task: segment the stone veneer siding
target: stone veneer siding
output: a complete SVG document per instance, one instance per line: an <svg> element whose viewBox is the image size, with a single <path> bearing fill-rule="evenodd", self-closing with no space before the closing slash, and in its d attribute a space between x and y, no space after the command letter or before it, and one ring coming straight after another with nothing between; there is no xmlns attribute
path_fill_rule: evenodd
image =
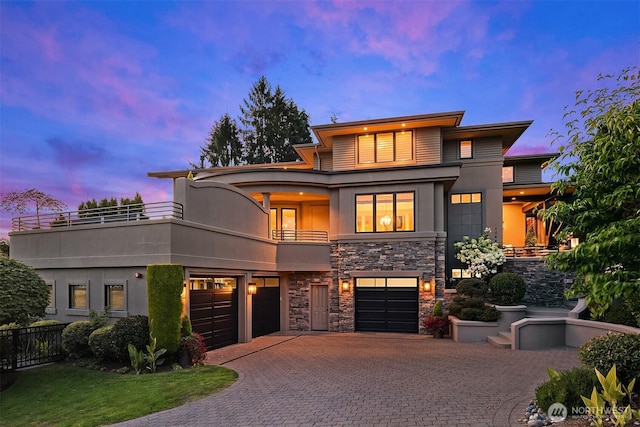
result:
<svg viewBox="0 0 640 427"><path fill-rule="evenodd" d="M355 242L332 243L331 248L331 259L333 282L330 288L330 330L337 332L351 332L355 331L354 281L352 277L357 277L357 272L380 272L380 277L393 277L393 272L404 271L420 271L425 280L435 277L436 281L435 292L426 292L420 285L419 294L419 333L426 333L423 324L424 319L431 310L436 299L440 299L444 296L445 254L445 243L444 239L419 241ZM340 283L344 280L349 280L350 288L348 292L340 292Z"/></svg>
<svg viewBox="0 0 640 427"><path fill-rule="evenodd" d="M307 331L311 330L310 298L312 285L327 285L329 290L330 307L329 330L333 330L332 325L331 307L334 305L333 300L336 293L336 284L332 277L332 274L327 272L301 272L289 274L288 282L289 314L288 330L297 331Z"/></svg>
<svg viewBox="0 0 640 427"><path fill-rule="evenodd" d="M570 288L573 283L574 277L572 274L550 269L544 262L544 258L515 258L507 260L503 267L503 271L508 272L516 273L520 275L524 278L527 288L523 302L523 304L530 306L563 307L569 307L575 305L570 303L565 297L564 293L566 289Z"/></svg>

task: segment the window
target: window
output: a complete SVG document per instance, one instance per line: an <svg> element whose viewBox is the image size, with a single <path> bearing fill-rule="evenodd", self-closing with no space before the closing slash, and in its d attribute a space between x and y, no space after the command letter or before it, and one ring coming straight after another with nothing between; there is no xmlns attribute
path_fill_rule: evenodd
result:
<svg viewBox="0 0 640 427"><path fill-rule="evenodd" d="M397 161L407 161L413 159L413 131L399 131L397 132L387 132L383 133L362 135L358 136L357 144L358 154L358 164L364 164L385 163Z"/></svg>
<svg viewBox="0 0 640 427"><path fill-rule="evenodd" d="M54 284L52 283L47 282L46 284L49 295L49 301L46 308L50 308L55 307L55 296L54 292L55 292Z"/></svg>
<svg viewBox="0 0 640 427"><path fill-rule="evenodd" d="M414 231L414 192L408 192L406 193L392 193L356 195L356 232L383 232L406 231Z"/></svg>
<svg viewBox="0 0 640 427"><path fill-rule="evenodd" d="M451 195L451 204L461 204L478 203L482 203L482 193L459 193Z"/></svg>
<svg viewBox="0 0 640 427"><path fill-rule="evenodd" d="M460 159L473 158L472 141L470 140L463 140L461 141L460 142Z"/></svg>
<svg viewBox="0 0 640 427"><path fill-rule="evenodd" d="M282 239L285 240L296 240L296 231L297 227L296 220L296 209L290 208L281 208L281 217Z"/></svg>
<svg viewBox="0 0 640 427"><path fill-rule="evenodd" d="M502 168L502 182L505 183L513 183L514 181L514 167L512 166L506 166Z"/></svg>
<svg viewBox="0 0 640 427"><path fill-rule="evenodd" d="M74 309L88 309L88 288L86 284L69 284L69 308Z"/></svg>
<svg viewBox="0 0 640 427"><path fill-rule="evenodd" d="M110 310L117 311L121 311L125 310L125 288L123 284L105 284L105 306L110 308Z"/></svg>
<svg viewBox="0 0 640 427"><path fill-rule="evenodd" d="M277 209L275 208L271 208L270 211L270 228L272 231L277 230Z"/></svg>
<svg viewBox="0 0 640 427"><path fill-rule="evenodd" d="M452 268L451 273L451 278L456 279L471 278L471 273L469 269Z"/></svg>
<svg viewBox="0 0 640 427"><path fill-rule="evenodd" d="M377 287L381 288L388 287L418 287L418 279L414 277L415 278L406 277L408 278L395 278L391 277L383 278L371 278L359 277L355 279L355 287Z"/></svg>

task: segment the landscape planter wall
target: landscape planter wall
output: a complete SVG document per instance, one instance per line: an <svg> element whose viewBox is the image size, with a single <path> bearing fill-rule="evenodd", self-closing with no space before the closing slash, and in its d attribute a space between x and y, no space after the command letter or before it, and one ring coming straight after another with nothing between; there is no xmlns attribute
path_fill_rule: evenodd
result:
<svg viewBox="0 0 640 427"><path fill-rule="evenodd" d="M498 322L487 322L462 320L450 315L449 318L451 322L452 339L456 342L460 342L464 343L486 341L488 336L498 335Z"/></svg>
<svg viewBox="0 0 640 427"><path fill-rule="evenodd" d="M498 331L503 332L511 332L511 324L522 319L526 317L526 312L527 308L525 305L503 306L499 305L495 305L495 307L501 314L498 320Z"/></svg>
<svg viewBox="0 0 640 427"><path fill-rule="evenodd" d="M634 328L628 326L595 321L570 318L526 318L512 324L511 329L513 340L511 349L534 350L547 349L555 347L578 347L594 337L604 335L610 332L640 334L640 328Z"/></svg>

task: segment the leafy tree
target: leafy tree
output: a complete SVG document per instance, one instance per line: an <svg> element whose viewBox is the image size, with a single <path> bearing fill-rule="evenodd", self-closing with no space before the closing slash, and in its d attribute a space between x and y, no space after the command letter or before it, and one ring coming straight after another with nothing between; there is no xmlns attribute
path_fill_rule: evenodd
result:
<svg viewBox="0 0 640 427"><path fill-rule="evenodd" d="M15 323L25 325L44 316L46 308L49 302L49 291L46 284L31 267L8 257L0 256L0 308L0 324Z"/></svg>
<svg viewBox="0 0 640 427"><path fill-rule="evenodd" d="M0 256L4 256L8 257L10 252L10 244L8 239L4 238L0 238Z"/></svg>
<svg viewBox="0 0 640 427"><path fill-rule="evenodd" d="M616 78L609 75L598 77L604 83L615 83L614 87L605 86L596 90L576 92L575 110L565 109L566 135L554 131L554 143L560 144L559 156L550 163L560 177L551 187L560 195L565 195L570 187L574 189L573 198L559 201L546 211L545 217L564 223L565 227L560 238L578 237L581 243L571 251L557 253L547 258L547 263L558 270L575 272L577 278L569 292L569 296L585 295L593 315L601 316L615 299L631 297L640 293L640 196L640 75L637 67L623 70Z"/></svg>
<svg viewBox="0 0 640 427"><path fill-rule="evenodd" d="M235 120L231 118L228 114L224 114L213 126L206 141L207 145L201 147L200 168L205 168L205 160L211 167L239 165L242 161L242 145L239 135L239 129ZM199 166L191 164L194 168Z"/></svg>
<svg viewBox="0 0 640 427"><path fill-rule="evenodd" d="M52 197L51 195L44 193L34 188L22 192L14 191L3 194L0 202L0 206L7 211L20 213L23 214L27 212L30 206L34 205L36 214L38 227L40 227L40 216L41 211L48 211L59 212L63 210L67 207L64 203Z"/></svg>
<svg viewBox="0 0 640 427"><path fill-rule="evenodd" d="M253 164L293 161L298 158L292 145L312 142L308 126L308 114L303 110L299 110L294 101L287 98L281 88L277 86L274 93L269 83L263 75L254 85L249 94L240 107L241 114L240 121L244 127L242 133L244 145L243 157L244 163Z"/></svg>

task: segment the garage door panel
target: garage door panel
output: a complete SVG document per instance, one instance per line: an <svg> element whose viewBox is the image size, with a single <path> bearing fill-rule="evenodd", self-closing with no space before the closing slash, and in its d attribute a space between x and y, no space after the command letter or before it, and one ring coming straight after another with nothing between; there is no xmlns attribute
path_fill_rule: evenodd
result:
<svg viewBox="0 0 640 427"><path fill-rule="evenodd" d="M216 349L228 345L237 343L238 328L237 311L237 290L221 289L201 289L190 291L190 316L193 330L202 336L208 349Z"/></svg>
<svg viewBox="0 0 640 427"><path fill-rule="evenodd" d="M253 338L265 335L280 330L280 288L273 286L271 287L258 287L256 294L252 296L252 334Z"/></svg>
<svg viewBox="0 0 640 427"><path fill-rule="evenodd" d="M418 290L416 281L416 286L412 287L379 286L373 287L360 286L357 282L355 289L355 329L359 331L405 332L418 333Z"/></svg>

